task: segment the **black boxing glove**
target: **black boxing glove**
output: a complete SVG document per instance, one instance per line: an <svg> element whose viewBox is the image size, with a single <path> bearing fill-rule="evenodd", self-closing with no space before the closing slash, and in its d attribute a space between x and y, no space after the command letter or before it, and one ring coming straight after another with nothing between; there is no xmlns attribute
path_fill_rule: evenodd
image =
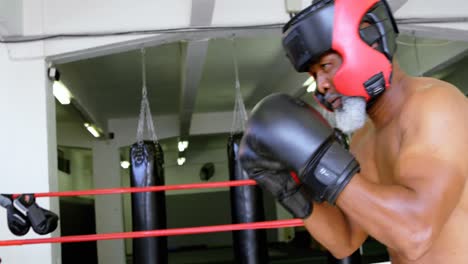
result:
<svg viewBox="0 0 468 264"><path fill-rule="evenodd" d="M248 174L254 179L259 178L255 170L268 169L270 165L263 162L264 157L268 157L268 163L281 164L280 169L297 173L303 192L318 202L328 201L329 203L334 204L338 196L354 175L360 169L359 164L337 136L336 132L320 114L320 113L302 101L285 94L273 94L261 100L254 108L248 121L240 149L240 155L241 161ZM254 152L261 158L257 166L261 168L252 168L252 156L249 152ZM276 177L271 177L271 181L281 181ZM270 190L271 186L266 188Z"/></svg>
<svg viewBox="0 0 468 264"><path fill-rule="evenodd" d="M33 229L37 234L44 235L48 234L52 232L57 228L58 224L58 216L54 213L48 210L42 208L37 205L35 201L35 197L31 194L23 194L13 201L14 208L26 215L30 222Z"/></svg>
<svg viewBox="0 0 468 264"><path fill-rule="evenodd" d="M22 236L28 233L30 229L31 225L27 217L14 208L11 196L4 195L0 195L0 205L7 210L7 219L8 227L12 234L18 236Z"/></svg>
<svg viewBox="0 0 468 264"><path fill-rule="evenodd" d="M244 135L240 147L239 152L243 169L246 171L250 178L255 180L261 188L267 190L273 194L281 205L295 217L300 218L305 218L311 214L313 209L312 198L299 182L297 178L296 179L290 173L284 165L277 161L266 152L259 151L255 138L250 135Z"/></svg>

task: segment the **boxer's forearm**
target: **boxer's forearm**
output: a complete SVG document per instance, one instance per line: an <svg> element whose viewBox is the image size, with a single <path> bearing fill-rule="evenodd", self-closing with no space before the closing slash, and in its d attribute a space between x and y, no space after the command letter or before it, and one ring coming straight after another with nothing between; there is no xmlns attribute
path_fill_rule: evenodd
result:
<svg viewBox="0 0 468 264"><path fill-rule="evenodd" d="M304 219L304 225L312 236L317 241L331 252L335 257L340 259L348 256L358 249L368 236L366 232L355 223L351 222L338 207L325 203L314 203L314 209L310 217Z"/></svg>

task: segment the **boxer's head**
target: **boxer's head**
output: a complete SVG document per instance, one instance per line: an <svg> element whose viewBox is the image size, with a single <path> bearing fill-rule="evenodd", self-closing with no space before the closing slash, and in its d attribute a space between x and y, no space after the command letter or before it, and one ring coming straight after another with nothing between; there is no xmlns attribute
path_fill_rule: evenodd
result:
<svg viewBox="0 0 468 264"><path fill-rule="evenodd" d="M319 0L293 17L283 28L283 45L288 57L297 71L302 72L310 72L314 76L313 66L319 63L323 57L332 53L338 54L340 58L340 65L333 74L332 81L337 93L350 97L363 97L368 105L390 86L393 56L396 50L396 39L398 30L390 9L385 0ZM318 94L318 99L328 108L324 98L325 94Z"/></svg>
<svg viewBox="0 0 468 264"><path fill-rule="evenodd" d="M319 0L293 17L283 28L283 45L288 57L297 71L302 72L308 72L315 78L317 83L316 98L322 106L331 111L335 112L336 126L346 133L351 133L364 125L366 118L366 110L390 85L392 70L392 62L396 49L396 39L398 30L390 9L385 0Z"/></svg>

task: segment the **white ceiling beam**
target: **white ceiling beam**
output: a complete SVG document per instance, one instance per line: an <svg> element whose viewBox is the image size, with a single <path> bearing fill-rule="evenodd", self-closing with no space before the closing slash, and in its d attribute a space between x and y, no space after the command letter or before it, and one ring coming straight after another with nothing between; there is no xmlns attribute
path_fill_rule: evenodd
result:
<svg viewBox="0 0 468 264"><path fill-rule="evenodd" d="M180 108L179 113L180 131L179 135L181 139L183 139L189 136L192 117L194 111L198 89L203 72L209 41L210 40L199 40L195 41L189 41L185 46L182 58L181 91ZM215 0L192 0L192 7L190 21L190 26L195 27L207 26L211 25L215 4Z"/></svg>
<svg viewBox="0 0 468 264"><path fill-rule="evenodd" d="M468 34L466 33L468 29L468 23L464 23L466 24L465 28L456 29L454 28L445 28L426 25L411 24L399 25L399 29L401 33L417 37L426 38L447 40L456 41L461 41L468 42Z"/></svg>
<svg viewBox="0 0 468 264"><path fill-rule="evenodd" d="M214 11L215 4L215 0L192 0L192 7L190 21L190 25L193 26L207 26L211 25Z"/></svg>
<svg viewBox="0 0 468 264"><path fill-rule="evenodd" d="M408 0L389 0L388 3L389 4L391 9L393 13L397 12L402 6L408 2Z"/></svg>
<svg viewBox="0 0 468 264"><path fill-rule="evenodd" d="M181 138L188 137L191 123L192 115L194 111L198 87L202 76L208 45L208 41L204 40L205 41L193 41L188 43L183 54L182 72L181 76L182 80L181 82L180 105L179 115L180 127L180 132L179 134Z"/></svg>
<svg viewBox="0 0 468 264"><path fill-rule="evenodd" d="M240 38L258 37L268 35L281 35L281 26L279 23L277 26L269 27L238 27L210 29L196 30L190 32L157 34L151 35L142 35L136 36L129 40L128 37L112 37L112 44L106 43L73 51L69 51L57 52L47 56L47 61L57 64L61 64L103 56L121 53L147 47L153 47L169 43L184 41L197 41L211 39L230 38L234 35ZM48 47L52 46L54 41L51 40ZM78 40L67 40L70 41L83 41L83 39ZM85 45L78 45L82 47Z"/></svg>

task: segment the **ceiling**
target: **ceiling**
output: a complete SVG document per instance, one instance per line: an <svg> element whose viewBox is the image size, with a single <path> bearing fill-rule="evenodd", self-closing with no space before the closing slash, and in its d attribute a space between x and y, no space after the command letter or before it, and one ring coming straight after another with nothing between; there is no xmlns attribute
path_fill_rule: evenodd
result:
<svg viewBox="0 0 468 264"><path fill-rule="evenodd" d="M283 91L290 92L300 88L307 76L303 74L296 73L290 65L282 50L279 38L275 36L265 36L254 38L226 39L217 39L209 40L207 54L196 95L194 113L219 112L226 112L234 110L235 90L235 77L233 52L238 63L240 87L247 108L251 108L260 98L274 91ZM63 64L57 66L61 74L61 79L71 91L78 89L86 90L87 96L92 99L95 108L106 119L137 117L139 113L141 99L142 79L141 54L140 49L126 52ZM182 54L185 42L175 42L145 49L148 97L153 115L159 115L178 114L180 109L182 78ZM57 110L57 122L68 122L77 117L74 107L59 106Z"/></svg>

